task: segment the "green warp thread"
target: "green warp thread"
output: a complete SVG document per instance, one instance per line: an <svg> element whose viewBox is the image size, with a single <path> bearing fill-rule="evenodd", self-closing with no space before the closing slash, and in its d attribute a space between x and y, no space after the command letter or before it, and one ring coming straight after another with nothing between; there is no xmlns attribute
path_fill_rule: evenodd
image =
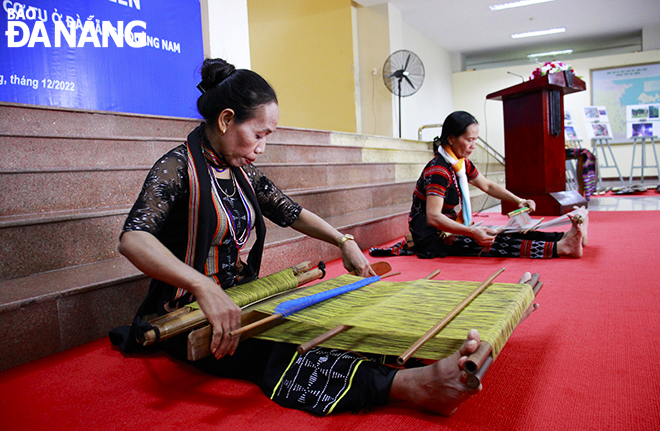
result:
<svg viewBox="0 0 660 431"><path fill-rule="evenodd" d="M247 283L235 286L225 290L228 295L239 307L243 307L252 303L268 297L275 294L296 288L298 286L298 282L294 274L293 269L289 268ZM186 306L195 309L199 309L198 302L194 302Z"/></svg>
<svg viewBox="0 0 660 431"><path fill-rule="evenodd" d="M287 321L258 335L259 338L297 344L301 344L341 324L355 326L322 344L326 347L397 356L401 354L479 286L480 282L457 281L416 280L405 282L393 282L381 281L312 306L287 317ZM416 357L428 359L439 359L450 355L462 346L469 329L479 329L481 339L490 343L493 348L493 358L497 356L534 298L531 288L525 284L494 283L481 293L438 334L418 350ZM280 302L301 296L309 295L354 282L361 278L349 275L344 275L309 287L305 292L291 294L285 299L277 299L256 308L269 315Z"/></svg>

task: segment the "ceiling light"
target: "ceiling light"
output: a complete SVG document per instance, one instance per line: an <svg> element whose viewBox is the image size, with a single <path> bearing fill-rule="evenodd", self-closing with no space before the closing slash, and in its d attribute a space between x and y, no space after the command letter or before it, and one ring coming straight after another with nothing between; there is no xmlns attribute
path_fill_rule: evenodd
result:
<svg viewBox="0 0 660 431"><path fill-rule="evenodd" d="M570 54L574 51L571 49L566 49L568 50L563 50L555 51L540 53L530 54L526 57L533 58L547 56L551 56L565 54Z"/></svg>
<svg viewBox="0 0 660 431"><path fill-rule="evenodd" d="M522 0L513 2L488 6L493 11L525 6L541 3L552 1L555 0Z"/></svg>
<svg viewBox="0 0 660 431"><path fill-rule="evenodd" d="M522 33L512 34L511 37L514 38L520 38L540 36L553 34L565 32L567 28L556 28L552 29L536 31Z"/></svg>

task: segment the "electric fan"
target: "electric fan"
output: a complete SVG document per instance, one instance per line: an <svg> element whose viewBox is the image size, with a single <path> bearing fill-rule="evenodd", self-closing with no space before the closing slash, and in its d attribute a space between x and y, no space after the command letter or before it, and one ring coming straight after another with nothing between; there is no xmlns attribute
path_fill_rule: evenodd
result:
<svg viewBox="0 0 660 431"><path fill-rule="evenodd" d="M406 50L398 50L391 54L387 59L383 67L383 78L386 86L394 95L398 96L399 112L399 138L401 138L401 125L402 121L401 114L401 98L410 96L416 93L422 85L424 78L424 67L422 62L417 55L410 51Z"/></svg>

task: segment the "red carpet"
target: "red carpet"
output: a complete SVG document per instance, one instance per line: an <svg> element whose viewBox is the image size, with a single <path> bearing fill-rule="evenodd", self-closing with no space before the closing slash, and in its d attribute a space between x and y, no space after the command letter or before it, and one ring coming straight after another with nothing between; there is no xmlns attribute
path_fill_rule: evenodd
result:
<svg viewBox="0 0 660 431"><path fill-rule="evenodd" d="M342 414L321 418L275 406L252 384L210 377L159 354L124 357L110 347L107 338L0 373L0 429L7 431L22 430L309 430L570 430L660 430L660 370L655 367L656 342L660 337L660 308L654 301L660 278L656 243L660 235L660 212L590 212L589 244L582 259L527 260L480 258L453 258L421 260L413 256L387 258L395 270L404 272L397 280L420 278L439 268L439 278L483 281L502 266L507 270L496 281L516 283L524 271L539 272L544 286L538 298L541 308L519 327L484 380L484 391L463 405L453 417L444 418L394 405L361 415ZM330 263L330 276L342 273L338 262ZM487 224L501 216L495 214L483 219Z"/></svg>

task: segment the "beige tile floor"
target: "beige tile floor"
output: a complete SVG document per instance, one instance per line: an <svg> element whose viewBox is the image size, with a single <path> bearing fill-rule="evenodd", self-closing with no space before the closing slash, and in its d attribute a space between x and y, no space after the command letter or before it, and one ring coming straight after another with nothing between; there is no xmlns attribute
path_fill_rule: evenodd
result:
<svg viewBox="0 0 660 431"><path fill-rule="evenodd" d="M655 188L650 190L651 195L637 196L629 195L601 197L597 195L591 197L588 206L588 211L653 211L660 210L660 192L655 191ZM481 212L500 212L502 208L498 205L484 210ZM648 186L652 185L657 186L657 181L653 182L647 182L644 184ZM620 186L620 183L618 182L612 186Z"/></svg>

